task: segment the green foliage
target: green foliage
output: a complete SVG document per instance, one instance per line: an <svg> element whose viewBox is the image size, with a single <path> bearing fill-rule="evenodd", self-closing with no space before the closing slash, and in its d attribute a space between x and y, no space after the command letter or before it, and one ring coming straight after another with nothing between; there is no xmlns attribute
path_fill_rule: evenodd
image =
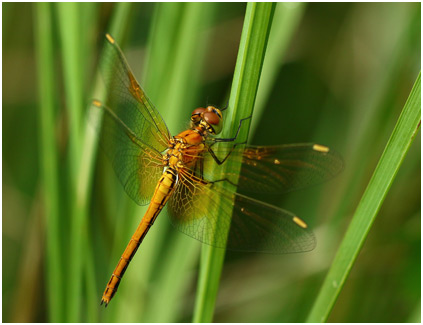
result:
<svg viewBox="0 0 423 325"><path fill-rule="evenodd" d="M47 240L47 254L49 257L46 262L47 267L46 274L47 276L48 302L51 307L48 311L49 319L55 322L59 322L63 319L64 307L64 281L63 248L60 242L60 231L59 200L58 193L59 189L58 178L58 153L55 144L55 114L54 71L51 64L53 57L51 10L51 4L44 3L37 6L37 21L36 25L37 49L37 64L39 71L43 71L43 73L38 73L39 81L40 104L39 121L39 137L41 152L41 177L40 181L43 185Z"/></svg>
<svg viewBox="0 0 423 325"><path fill-rule="evenodd" d="M352 220L340 246L315 303L307 321L310 322L325 322L355 262L373 223L382 205L400 167L415 137L420 129L421 113L421 80L419 75L390 138L371 179L356 210Z"/></svg>
<svg viewBox="0 0 423 325"><path fill-rule="evenodd" d="M241 322L300 322L306 320L340 322L397 322L420 321L420 139L416 125L420 109L420 86L415 86L402 113L402 109L420 69L420 3L373 3L247 4L230 3L54 4L4 3L3 8L3 229L3 321L8 322L169 322L192 321ZM205 246L200 258L201 244L172 230L163 211L143 243L125 275L116 296L106 310L99 306L101 295L112 271L145 210L131 202L122 189L107 160L98 148L98 139L92 124L101 123L101 116L87 116L90 100L104 96L97 69L105 32L111 33L121 46L138 79L174 134L186 128L189 114L194 108L208 104L225 106L230 92L226 131L230 136L242 117L248 116L254 107L249 143L262 145L313 141L330 146L340 152L345 161L345 171L331 182L282 197L260 198L294 212L309 223L315 232L318 244L314 252L281 256L222 252Z"/></svg>

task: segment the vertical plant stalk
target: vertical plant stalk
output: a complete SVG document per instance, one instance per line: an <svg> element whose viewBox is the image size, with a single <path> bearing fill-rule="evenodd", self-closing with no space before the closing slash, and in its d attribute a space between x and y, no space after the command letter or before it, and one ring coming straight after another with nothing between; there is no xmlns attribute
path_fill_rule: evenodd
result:
<svg viewBox="0 0 423 325"><path fill-rule="evenodd" d="M67 309L65 313L66 320L70 322L78 322L81 318L82 299L83 267L84 263L92 259L91 244L88 239L88 205L90 200L89 189L92 181L93 167L97 143L92 126L82 127L87 120L82 118L83 105L89 100L83 98L84 74L82 59L85 38L82 37L83 25L82 4L72 3L58 3L56 8L60 26L64 72L64 82L66 98L66 103L70 127L69 140L70 146L68 163L69 173L71 218L70 223L70 245L66 296L67 300L64 305ZM87 306L90 318L94 317L93 303L89 301ZM85 275L92 278L93 265L85 267ZM130 5L117 5L117 13L125 12L121 8L128 8ZM102 121L100 117L96 116L89 119L93 123ZM87 288L94 289L95 279ZM121 26L114 25L117 31ZM90 297L96 294L91 292ZM87 279L89 281L94 279Z"/></svg>
<svg viewBox="0 0 423 325"><path fill-rule="evenodd" d="M72 163L78 160L80 153L81 123L83 98L82 97L83 92L81 87L82 71L82 61L80 48L81 36L79 9L79 4L75 3L57 3L57 14L60 25L61 54L62 53L64 76L64 83L66 99L67 113L69 120L69 138L70 150L69 155L71 160L69 166L73 175L77 175L77 165Z"/></svg>
<svg viewBox="0 0 423 325"><path fill-rule="evenodd" d="M64 310L64 273L62 260L63 256L63 243L61 243L59 210L58 160L58 153L55 132L55 89L54 73L52 64L53 60L52 28L51 15L51 4L47 3L38 3L36 6L36 20L35 39L37 63L40 104L39 123L39 137L41 152L40 158L41 172L41 177L43 185L43 192L46 221L46 241L47 251L46 258L47 262L46 273L48 304L48 318L50 322L63 322Z"/></svg>
<svg viewBox="0 0 423 325"><path fill-rule="evenodd" d="M81 153L80 160L77 162L79 167L76 184L76 212L80 215L83 222L82 229L83 236L81 244L85 248L85 258L81 255L81 262L85 262L85 274L87 285L87 299L89 300L86 307L89 320L96 322L98 315L98 306L101 296L96 285L95 270L92 251L93 243L89 241L87 225L89 206L91 199L91 194L90 189L93 181L94 167L98 145L98 136L95 131L97 125L101 123L102 117L99 110L88 110L86 113L91 115L83 121L85 122L90 121L84 124L83 135L81 139ZM131 3L119 3L114 6L116 6L109 31L119 39L122 37L124 27L129 15L131 7ZM105 95L100 75L97 74L93 91L95 98L103 99ZM76 303L81 304L77 300Z"/></svg>
<svg viewBox="0 0 423 325"><path fill-rule="evenodd" d="M79 321L81 313L82 273L82 261L84 260L83 241L85 223L84 216L79 210L76 203L78 170L81 153L81 127L82 107L83 99L81 62L82 62L80 47L81 47L81 37L80 4L76 3L56 3L58 22L59 20L62 60L63 58L64 83L66 108L69 124L69 132L68 173L70 188L70 194L69 203L71 212L70 219L70 245L68 271L68 286L66 290L67 305L66 318L68 322L75 322Z"/></svg>
<svg viewBox="0 0 423 325"><path fill-rule="evenodd" d="M363 245L365 240L401 165L416 135L420 128L421 110L421 79L420 73L388 142L371 179L361 199L346 233L311 311L306 322L325 322L328 318L332 309L341 290Z"/></svg>
<svg viewBox="0 0 423 325"><path fill-rule="evenodd" d="M82 196L86 199L80 203L79 199L76 204L81 204L83 208L82 212L84 215L83 241L82 246L84 250L85 259L82 263L83 289L82 293L84 308L85 311L83 321L92 323L99 322L98 314L97 285L94 261L94 244L92 240L93 236L88 236L89 228L88 223L89 221L88 204L86 203L90 202L90 192L86 186L84 191L84 187L80 188L81 177L82 171L88 163L84 159L84 153L80 157L81 163L78 170L77 190L76 197ZM80 82L83 93L83 104L88 103L88 94L91 90L92 75L87 73L91 71L92 61L95 57L91 54L95 52L95 42L93 42L90 34L82 32L79 52L82 59L81 65L81 69L84 74ZM80 4L81 22L81 30L86 31L95 29L96 24L98 24L98 9L101 4L88 2ZM81 142L82 150L85 150L86 132L81 138ZM81 121L83 129L86 118ZM91 179L88 176L88 183Z"/></svg>
<svg viewBox="0 0 423 325"><path fill-rule="evenodd" d="M183 17L183 13L185 9L185 3L156 3L153 16L150 27L147 44L147 55L145 61L145 68L143 72L142 81L149 96L155 104L156 108L160 108L162 116L167 108L166 104L171 100L161 94L163 90L168 88L170 71L174 69L173 67L175 59L175 49L177 45L178 36Z"/></svg>
<svg viewBox="0 0 423 325"><path fill-rule="evenodd" d="M226 123L230 122L230 128L225 129L221 137L229 138L235 134L241 119L252 115L255 100L272 20L274 11L275 4L271 3L248 3L244 23L231 92L229 103L229 107L226 116ZM204 245L202 252L198 284L193 321L196 322L211 322L213 317L214 310L225 253L224 250ZM240 139L247 139L250 120L246 120L239 135Z"/></svg>

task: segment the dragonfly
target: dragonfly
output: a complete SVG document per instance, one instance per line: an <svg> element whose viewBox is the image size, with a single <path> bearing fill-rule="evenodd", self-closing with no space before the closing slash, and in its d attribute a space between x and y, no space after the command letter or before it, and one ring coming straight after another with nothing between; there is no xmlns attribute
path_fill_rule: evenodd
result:
<svg viewBox="0 0 423 325"><path fill-rule="evenodd" d="M116 293L125 271L153 223L166 204L171 223L181 232L205 244L230 250L275 253L290 253L310 251L316 246L316 238L303 219L290 212L251 197L254 193L269 194L279 194L320 183L335 176L342 168L342 158L334 151L323 145L311 143L270 146L253 146L239 140L238 135L248 117L240 121L238 129L233 138L218 138L223 126L223 110L214 106L200 107L193 110L190 120L190 128L175 136L171 135L162 117L135 78L120 48L110 34L106 34L106 42L100 69L107 88L107 97L105 101L93 100L92 107L103 112L103 122L100 131L100 143L111 160L114 169L127 194L139 205L148 205L148 209L136 229L114 270L102 296L101 303L107 306Z"/></svg>

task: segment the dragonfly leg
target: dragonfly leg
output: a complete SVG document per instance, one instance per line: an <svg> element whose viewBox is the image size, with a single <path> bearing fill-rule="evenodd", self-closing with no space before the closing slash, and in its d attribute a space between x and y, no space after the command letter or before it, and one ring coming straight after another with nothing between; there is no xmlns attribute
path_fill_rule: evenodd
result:
<svg viewBox="0 0 423 325"><path fill-rule="evenodd" d="M229 105L229 99L228 99L225 106L222 108L219 109L222 111L223 111L227 109Z"/></svg>
<svg viewBox="0 0 423 325"><path fill-rule="evenodd" d="M227 178L223 178L225 179L221 179L213 181L209 181L209 183L213 185L214 184L220 182L227 182L232 185L235 186L236 186L238 185Z"/></svg>
<svg viewBox="0 0 423 325"><path fill-rule="evenodd" d="M237 145L241 145L246 144L246 141L242 143L235 143L231 149L225 157L221 160L218 158L212 149L210 145L208 148L208 150L210 154L217 164L219 165L223 164L233 151Z"/></svg>
<svg viewBox="0 0 423 325"><path fill-rule="evenodd" d="M214 138L215 142L231 142L236 140L239 134L242 124L243 121L247 120L252 118L252 115L249 116L240 120L239 123L238 129L235 135L235 137L231 138Z"/></svg>

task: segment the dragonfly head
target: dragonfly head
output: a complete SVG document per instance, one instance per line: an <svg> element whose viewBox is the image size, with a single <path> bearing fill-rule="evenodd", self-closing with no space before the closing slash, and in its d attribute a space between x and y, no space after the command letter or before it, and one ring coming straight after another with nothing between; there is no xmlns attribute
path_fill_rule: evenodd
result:
<svg viewBox="0 0 423 325"><path fill-rule="evenodd" d="M221 132L223 124L223 119L222 112L214 106L209 106L206 108L201 107L194 110L191 115L191 122L194 127L200 127L204 129L208 132L214 135L218 134Z"/></svg>

